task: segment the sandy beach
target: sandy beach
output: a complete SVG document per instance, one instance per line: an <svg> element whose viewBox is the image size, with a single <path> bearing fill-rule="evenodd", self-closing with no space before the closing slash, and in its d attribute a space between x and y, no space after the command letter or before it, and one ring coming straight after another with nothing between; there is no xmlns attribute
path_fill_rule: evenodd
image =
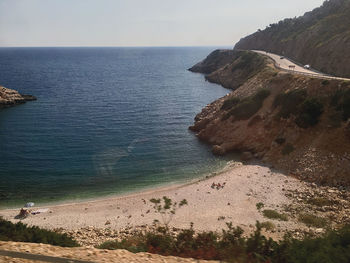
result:
<svg viewBox="0 0 350 263"><path fill-rule="evenodd" d="M170 224L174 228L187 228L193 221L195 230L220 230L225 227L226 222L231 222L236 226L240 226L246 230L253 228L257 220L261 222L267 221L257 209L256 204L260 202L264 204L264 209L273 209L279 211L291 201L285 196L289 190L302 189L306 184L293 178L274 171L267 167L256 165L244 165L238 162L231 162L223 171L210 177L183 185L172 186L134 194L93 201L70 204L65 204L42 207L49 208L48 212L30 216L21 222L50 229L61 228L71 230L89 227L100 228L120 229L145 225L151 225L155 219L161 220L160 215L153 211L152 204L148 201L152 198L159 198L166 196L175 201L187 200L188 205L178 209ZM13 222L20 221L14 218L18 213L19 209L0 210L0 215ZM292 221L275 221L280 229L293 229L297 224ZM214 183L223 185L220 189L210 187Z"/></svg>

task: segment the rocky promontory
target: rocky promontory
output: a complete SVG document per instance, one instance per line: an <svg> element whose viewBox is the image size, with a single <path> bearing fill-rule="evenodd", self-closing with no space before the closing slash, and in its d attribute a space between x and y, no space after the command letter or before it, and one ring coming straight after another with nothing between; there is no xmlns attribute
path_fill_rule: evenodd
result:
<svg viewBox="0 0 350 263"><path fill-rule="evenodd" d="M232 51L227 51L229 59L222 63L217 62L219 52L214 52L202 62L196 66L196 72L200 71L202 67L207 79L230 88L234 91L208 105L196 116L194 125L189 128L196 133L198 138L212 145L214 153L222 155L236 151L240 152L245 160L253 158L258 159L301 179L322 184L341 187L350 187L350 82L341 80L328 80L288 73L275 68L273 62L267 57L248 51L234 51L237 56L232 57ZM212 71L208 72L205 65L213 64L211 60L220 68L212 67Z"/></svg>
<svg viewBox="0 0 350 263"><path fill-rule="evenodd" d="M36 100L36 97L35 97L31 95L24 95L20 94L15 90L10 89L0 86L0 108L12 106L25 103L25 102L30 101Z"/></svg>

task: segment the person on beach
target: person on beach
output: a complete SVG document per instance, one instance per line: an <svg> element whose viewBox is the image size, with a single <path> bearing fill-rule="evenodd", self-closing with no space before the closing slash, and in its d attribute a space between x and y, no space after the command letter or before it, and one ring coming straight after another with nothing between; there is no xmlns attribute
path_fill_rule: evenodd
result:
<svg viewBox="0 0 350 263"><path fill-rule="evenodd" d="M31 212L30 210L25 208L21 208L20 212L19 213L16 217L16 218L23 219L29 216L30 212Z"/></svg>

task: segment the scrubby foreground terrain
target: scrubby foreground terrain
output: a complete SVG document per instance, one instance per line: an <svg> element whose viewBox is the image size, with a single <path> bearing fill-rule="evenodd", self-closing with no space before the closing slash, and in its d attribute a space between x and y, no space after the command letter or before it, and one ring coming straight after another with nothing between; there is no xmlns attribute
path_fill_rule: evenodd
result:
<svg viewBox="0 0 350 263"><path fill-rule="evenodd" d="M28 253L69 259L80 260L91 262L116 262L120 263L141 262L163 263L188 262L208 262L203 260L198 260L168 256L164 256L147 253L140 253L136 254L125 250L109 250L90 247L66 248L43 244L12 242L0 242L0 249L4 250ZM33 262L40 262L38 261L1 256L0 257L0 262L26 263ZM215 260L210 262L216 262Z"/></svg>

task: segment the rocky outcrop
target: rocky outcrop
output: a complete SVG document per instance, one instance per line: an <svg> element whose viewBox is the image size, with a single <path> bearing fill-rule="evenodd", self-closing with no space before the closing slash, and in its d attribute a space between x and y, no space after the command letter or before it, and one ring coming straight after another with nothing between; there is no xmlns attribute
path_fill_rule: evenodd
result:
<svg viewBox="0 0 350 263"><path fill-rule="evenodd" d="M197 133L198 138L212 145L214 154L222 155L235 151L243 153L242 158L246 160L253 158L260 159L301 179L322 184L337 186L350 186L350 166L349 113L350 91L350 82L346 82L337 80L327 81L299 75L293 75L276 69L266 59L260 68L252 71L247 77L246 72L242 71L243 76L236 75L238 84L245 78L245 82L228 95L215 101L207 106L196 116L194 125L189 128ZM229 81L235 83L235 76L230 76ZM226 64L224 67L214 72L225 71ZM229 79L218 79L224 84Z"/></svg>
<svg viewBox="0 0 350 263"><path fill-rule="evenodd" d="M207 74L209 74L221 68L227 64L229 64L238 57L239 52L231 50L224 49L216 50L207 56L207 58L190 68L189 71Z"/></svg>
<svg viewBox="0 0 350 263"><path fill-rule="evenodd" d="M257 54L252 52L244 51L220 50L215 50L205 59L188 70L193 72L197 72L206 74L205 78L210 82L219 84L226 88L231 89L236 89L240 86L252 76L263 68L268 59Z"/></svg>
<svg viewBox="0 0 350 263"><path fill-rule="evenodd" d="M5 107L13 106L18 104L22 104L26 102L27 101L31 101L36 100L36 97L35 97L31 95L22 95L17 92L17 91L0 86L0 108Z"/></svg>
<svg viewBox="0 0 350 263"><path fill-rule="evenodd" d="M263 50L286 56L304 64L309 64L314 68L323 72L342 77L350 77L350 53L346 51L350 49L350 1L346 0L330 0L325 2L322 6L313 10L300 17L292 19L286 19L275 24L272 24L264 30L260 30L242 39L236 44L235 49L254 50Z"/></svg>

